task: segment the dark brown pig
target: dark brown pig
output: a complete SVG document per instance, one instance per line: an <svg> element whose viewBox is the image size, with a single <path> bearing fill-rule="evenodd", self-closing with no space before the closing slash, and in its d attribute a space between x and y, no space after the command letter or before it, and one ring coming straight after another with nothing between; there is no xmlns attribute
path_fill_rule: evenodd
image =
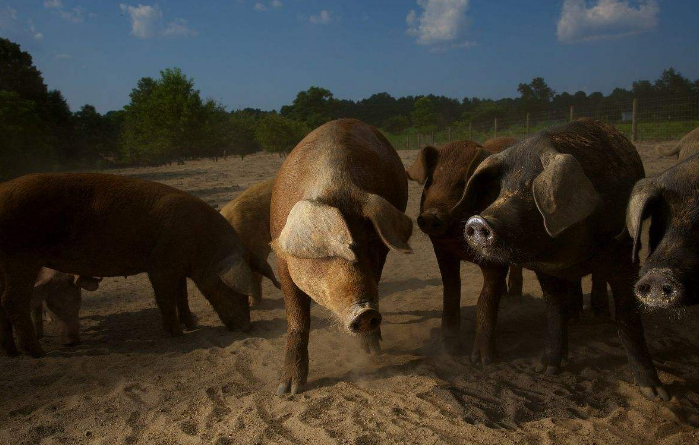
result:
<svg viewBox="0 0 699 445"><path fill-rule="evenodd" d="M492 153L498 153L504 150L514 144L519 140L512 137L504 136L499 137L491 138L483 142L483 148Z"/></svg>
<svg viewBox="0 0 699 445"><path fill-rule="evenodd" d="M640 277L635 286L636 297L648 308L676 308L699 303L699 154L688 158L655 177L643 179L634 186L627 212L627 228L635 242L634 256L638 254L641 224L646 217L651 219L649 234L649 254L642 267Z"/></svg>
<svg viewBox="0 0 699 445"><path fill-rule="evenodd" d="M220 212L234 228L245 246L258 258L266 260L271 252L270 242L271 238L269 225L271 196L274 178L254 185L247 189L223 207ZM261 284L262 276L258 273L254 273L255 278L253 292L250 298L250 305L253 306L260 303L262 296Z"/></svg>
<svg viewBox="0 0 699 445"><path fill-rule="evenodd" d="M16 334L21 349L34 356L44 355L31 323L30 306L33 285L42 266L77 275L106 277L131 275L147 271L154 289L156 301L161 311L165 330L174 335L182 334L181 322L190 327L194 322L187 303L186 278L192 279L212 305L225 325L231 329L249 330L250 325L247 295L251 294L254 270L274 280L274 275L268 264L247 251L228 222L204 201L169 186L142 180L103 174L35 174L25 176L0 184L0 265L5 277L0 308L0 334L4 348L11 356L17 353L12 331Z"/></svg>
<svg viewBox="0 0 699 445"><path fill-rule="evenodd" d="M625 208L634 183L644 177L644 169L635 147L615 128L600 121L581 119L527 138L501 153L486 158L470 178L459 206L478 209L478 214L467 221L464 234L473 249L486 260L504 263L519 263L537 273L547 305L548 332L545 352L539 368L549 374L557 373L567 352L567 318L571 285L587 274L596 273L610 284L614 298L616 324L632 370L643 395L651 399L670 399L667 392L660 381L645 342L641 321L633 291L633 283L638 271L638 263L631 261L633 241L625 232Z"/></svg>
<svg viewBox="0 0 699 445"><path fill-rule="evenodd" d="M101 279L62 273L52 269L42 268L34 285L31 303L32 307L32 319L38 340L43 337L43 320L44 304L55 322L58 324L60 342L64 345L74 345L80 342L79 329L79 312L81 304L81 289L92 291L97 289Z"/></svg>
<svg viewBox="0 0 699 445"><path fill-rule="evenodd" d="M458 213L451 212L462 196L466 184L475 168L491 154L474 141L464 140L452 142L438 147L427 146L421 149L414 163L407 172L408 178L424 185L417 222L420 229L430 237L438 263L443 284L442 341L448 352L456 352L460 343L460 303L461 295L460 262L465 261L475 263L480 267L484 282L477 304L476 337L471 356L472 361L480 361L485 365L492 361L495 351L495 330L499 300L504 289L508 266L501 263L481 261L476 257L463 238L463 222L474 213L463 207ZM519 268L519 291L521 295L521 268Z"/></svg>
<svg viewBox="0 0 699 445"><path fill-rule="evenodd" d="M329 122L314 130L297 145L284 162L274 184L271 206L271 231L285 303L288 326L285 357L278 393L298 393L306 382L308 373L308 342L310 326L310 299L329 309L348 332L359 336L366 350L373 353L379 352L381 315L379 311L378 286L388 249L410 254L411 249L407 243L412 231L412 221L404 213L408 197L407 182L402 164L396 152L382 134L374 128L357 120L343 119Z"/></svg>

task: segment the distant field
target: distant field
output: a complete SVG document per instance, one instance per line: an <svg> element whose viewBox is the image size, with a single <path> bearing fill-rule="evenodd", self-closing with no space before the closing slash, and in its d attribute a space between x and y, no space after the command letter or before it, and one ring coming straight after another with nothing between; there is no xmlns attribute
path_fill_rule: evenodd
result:
<svg viewBox="0 0 699 445"><path fill-rule="evenodd" d="M679 140L687 133L695 128L699 127L699 120L690 120L688 121L649 122L639 122L637 131L638 141L664 141ZM451 128L451 140L464 139L472 139L482 143L486 140L496 136L491 124L490 128L474 128L469 135L468 127L456 126ZM417 130L410 128L404 133L395 135L382 129L383 133L396 149L417 149ZM497 136L510 136L520 138L527 134L525 125L512 125L498 129ZM529 135L563 123L563 121L540 122L535 125L530 125ZM449 141L449 130L441 130L433 134L435 144L441 144ZM615 127L624 133L627 137L631 138L631 122L613 123ZM433 143L432 134L420 135L422 145ZM405 144L409 136L410 145Z"/></svg>

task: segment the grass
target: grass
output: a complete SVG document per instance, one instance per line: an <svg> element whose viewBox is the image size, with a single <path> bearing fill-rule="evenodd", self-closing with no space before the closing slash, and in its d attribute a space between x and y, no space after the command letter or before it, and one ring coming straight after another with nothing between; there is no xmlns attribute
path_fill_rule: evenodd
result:
<svg viewBox="0 0 699 445"><path fill-rule="evenodd" d="M644 122L637 123L637 141L679 140L686 134L695 128L699 127L699 120L688 120L686 121ZM458 126L451 127L451 140L471 139L481 143L490 138L495 137L495 133L492 125L488 128L474 128L469 132L468 126ZM417 142L417 129L409 128L406 132L399 134L393 134L383 130L381 131L396 149L419 149ZM445 129L436 132L432 135L421 135L420 146L435 144L439 145L449 141L449 132ZM510 136L518 138L527 136L526 126L517 124L498 129L497 136ZM530 125L529 131L530 135L548 128L565 123L564 121L539 122L535 125ZM630 138L631 136L631 122L617 122L611 124ZM409 145L405 144L409 139Z"/></svg>

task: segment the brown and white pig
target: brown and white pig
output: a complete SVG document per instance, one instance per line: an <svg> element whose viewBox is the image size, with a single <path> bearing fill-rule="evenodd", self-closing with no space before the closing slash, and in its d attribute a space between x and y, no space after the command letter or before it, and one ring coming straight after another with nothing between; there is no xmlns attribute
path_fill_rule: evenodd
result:
<svg viewBox="0 0 699 445"><path fill-rule="evenodd" d="M271 240L269 223L270 217L270 204L274 178L253 185L223 207L220 212L233 227L248 250L261 259L267 259L271 250L270 244ZM263 277L258 273L254 272L254 285L249 301L251 306L259 304L262 297L261 281Z"/></svg>
<svg viewBox="0 0 699 445"><path fill-rule="evenodd" d="M278 173L273 190L271 206L271 231L285 303L288 326L285 357L278 393L296 393L302 390L308 376L308 342L310 326L310 299L330 310L347 332L359 336L366 350L373 353L379 353L381 315L379 311L378 286L388 249L404 253L411 253L408 241L412 232L412 220L403 213L407 204L408 190L404 169L396 152L382 134L373 127L354 119L341 119L326 123L307 135L290 153Z"/></svg>
<svg viewBox="0 0 699 445"><path fill-rule="evenodd" d="M483 148L492 153L498 153L504 150L514 144L519 140L512 137L504 136L499 137L495 137L487 140L483 143Z"/></svg>
<svg viewBox="0 0 699 445"><path fill-rule="evenodd" d="M639 264L631 260L633 241L625 232L626 205L635 182L644 177L644 169L637 151L624 135L608 124L590 119L582 119L540 133L518 143L503 152L486 158L470 178L459 206L476 209L478 213L467 221L464 234L470 246L486 260L504 263L519 263L537 273L547 305L548 332L545 351L539 368L549 374L557 373L568 350L567 331L567 314L571 296L570 287L586 274L596 273L611 285L619 335L625 348L632 371L643 395L651 399L670 399L667 392L660 381L645 342L640 316L633 292L633 286Z"/></svg>
<svg viewBox="0 0 699 445"><path fill-rule="evenodd" d="M3 348L10 355L17 354L13 329L21 349L33 356L43 356L43 351L36 337L30 315L32 288L42 266L77 275L107 277L148 273L163 320L164 329L173 335L182 334L181 322L190 327L194 322L187 303L186 278L192 279L212 305L228 329L249 330L250 316L247 296L252 294L255 271L274 280L274 274L267 263L253 255L243 246L233 228L219 213L203 201L180 190L158 183L113 175L84 173L29 174L0 184L0 269L5 273L0 308L0 337Z"/></svg>
<svg viewBox="0 0 699 445"><path fill-rule="evenodd" d="M678 161L682 161L696 154L699 154L699 127L698 127L688 133L673 147L666 150L660 146L656 146L656 152L662 156L670 157L673 156L677 156Z"/></svg>
<svg viewBox="0 0 699 445"><path fill-rule="evenodd" d="M699 303L699 154L688 158L655 177L643 179L636 184L631 195L627 211L627 228L635 242L634 255L638 254L642 221L647 218L651 219L649 234L649 253L640 272L640 277L635 286L636 295L646 308L678 308Z"/></svg>
<svg viewBox="0 0 699 445"><path fill-rule="evenodd" d="M475 213L463 207L458 213L451 212L462 196L466 183L477 166L491 154L474 141L464 140L452 142L438 147L427 146L421 149L413 165L406 171L408 178L424 185L417 222L420 229L430 237L437 260L443 284L442 341L446 350L451 353L457 352L460 342L460 327L461 319L460 308L461 290L460 267L461 261L469 261L480 266L484 281L477 305L476 334L471 359L485 365L493 361L495 350L495 328L500 297L504 289L508 266L502 263L481 261L468 246L463 237L463 222ZM519 291L521 295L521 267L519 273Z"/></svg>
<svg viewBox="0 0 699 445"><path fill-rule="evenodd" d="M79 312L81 304L81 289L92 291L96 290L99 286L101 279L62 273L52 269L42 268L34 285L31 303L32 307L32 319L38 340L43 338L43 320L44 304L55 322L59 325L59 341L64 345L74 345L80 342L79 329Z"/></svg>

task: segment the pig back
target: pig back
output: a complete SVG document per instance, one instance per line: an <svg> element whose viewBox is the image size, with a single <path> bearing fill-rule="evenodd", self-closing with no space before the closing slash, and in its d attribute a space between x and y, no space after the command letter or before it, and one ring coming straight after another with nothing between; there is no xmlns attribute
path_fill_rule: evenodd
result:
<svg viewBox="0 0 699 445"><path fill-rule="evenodd" d="M625 212L627 203L634 184L645 176L644 167L635 146L620 132L610 125L593 119L580 119L569 124L543 133L544 137L561 153L570 154L575 157L601 197L600 204L597 209L596 215L592 220L595 225L596 233L617 236L625 226Z"/></svg>
<svg viewBox="0 0 699 445"><path fill-rule="evenodd" d="M276 238L284 227L288 214L296 202L306 199L318 199L330 205L340 208L345 217L350 218L361 215L362 194L367 193L378 194L403 213L407 205L408 190L404 167L396 152L383 135L373 127L355 119L341 119L326 123L307 135L291 152L280 169L274 185L271 207L271 237Z"/></svg>

